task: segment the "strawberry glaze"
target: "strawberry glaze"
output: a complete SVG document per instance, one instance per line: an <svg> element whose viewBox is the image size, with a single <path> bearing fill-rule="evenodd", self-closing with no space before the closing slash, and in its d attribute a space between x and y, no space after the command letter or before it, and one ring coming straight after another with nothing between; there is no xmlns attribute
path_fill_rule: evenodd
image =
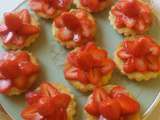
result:
<svg viewBox="0 0 160 120"><path fill-rule="evenodd" d="M30 2L30 6L34 11L44 14L48 16L54 16L58 13L59 13L69 10L70 7L72 3L72 0L31 0Z"/></svg>
<svg viewBox="0 0 160 120"><path fill-rule="evenodd" d="M85 106L85 110L91 115L97 118L97 120L107 119L108 120L127 120L124 118L126 118L130 115L132 115L136 113L140 110L140 106L138 102L131 97L129 96L127 91L124 87L120 86L113 86L110 88L96 88L93 92L91 96L89 98L88 102Z"/></svg>
<svg viewBox="0 0 160 120"><path fill-rule="evenodd" d="M42 83L37 91L27 93L26 96L26 98L28 105L22 112L21 115L22 116L24 120L67 120L67 109L71 100L71 97L68 95L64 93L62 93L57 89L55 87L48 83Z"/></svg>
<svg viewBox="0 0 160 120"><path fill-rule="evenodd" d="M123 61L123 68L124 72L128 73L139 72L143 73L148 72L156 72L160 71L160 49L159 45L158 45L154 42L152 37L148 36L143 36L135 38L128 40L127 39L123 41L120 49L117 53L118 57Z"/></svg>
<svg viewBox="0 0 160 120"><path fill-rule="evenodd" d="M9 91L10 89L14 87L18 89L23 90L28 89L26 88L30 87L30 78L35 75L39 72L39 66L31 61L31 59L28 53L24 51L20 51L14 52L16 51L11 51L9 52L1 52L0 55L0 89L0 93L5 93Z"/></svg>
<svg viewBox="0 0 160 120"><path fill-rule="evenodd" d="M13 13L14 12L9 12L4 14L4 24L0 24L0 36L2 39L3 44L7 46L8 45L20 47L26 46L25 45L27 41L26 40L30 37L39 33L40 31L39 27L34 25L32 25L31 18L29 11L26 9L24 9L19 12Z"/></svg>
<svg viewBox="0 0 160 120"><path fill-rule="evenodd" d="M96 46L94 43L88 43L88 44L72 51L68 53L67 57L67 61L66 66L64 70L65 79L73 81L78 81L82 83L83 84L92 84L97 86L100 85L103 77L106 76L112 72L115 66L114 62L110 59L108 58L107 53L106 51L97 47Z"/></svg>
<svg viewBox="0 0 160 120"><path fill-rule="evenodd" d="M56 33L56 37L63 43L73 41L71 42L75 43L77 47L78 46L85 44L90 41L93 41L94 39L96 27L96 24L94 20L91 15L89 17L89 13L88 13L85 11L79 9L74 11L69 12L65 12L60 15L62 16L57 17L55 20L54 24L57 29Z"/></svg>
<svg viewBox="0 0 160 120"><path fill-rule="evenodd" d="M152 22L152 15L151 10L147 4L142 2L139 0L119 0L114 6L111 10L111 12L115 17L115 24L117 28L125 28L125 27L130 29L134 31L138 34L143 34L151 26Z"/></svg>

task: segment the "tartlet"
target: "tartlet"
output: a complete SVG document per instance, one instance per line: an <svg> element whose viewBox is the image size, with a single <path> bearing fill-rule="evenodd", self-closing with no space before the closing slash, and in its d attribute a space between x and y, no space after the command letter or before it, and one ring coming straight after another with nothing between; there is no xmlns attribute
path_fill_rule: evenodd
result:
<svg viewBox="0 0 160 120"><path fill-rule="evenodd" d="M32 86L36 79L39 72L39 66L37 62L37 61L33 55L25 51L12 51L8 52L0 52L0 93L8 95L18 95L27 90Z"/></svg>
<svg viewBox="0 0 160 120"><path fill-rule="evenodd" d="M21 113L22 118L25 120L31 120L29 119L35 120L39 119L52 120L74 120L75 110L76 103L75 102L73 94L70 93L68 89L61 85L48 83L44 82L46 83L42 83L35 91L27 93L26 96L27 106Z"/></svg>
<svg viewBox="0 0 160 120"><path fill-rule="evenodd" d="M109 58L108 59L107 51L97 47L94 43L91 42L86 45L79 48L77 48L72 51L68 53L64 67L64 75L66 80L67 80L80 91L85 92L91 91L97 86L101 86L107 84L109 80L110 79L115 66L114 62Z"/></svg>
<svg viewBox="0 0 160 120"><path fill-rule="evenodd" d="M47 19L53 19L57 16L61 14L62 12L67 11L70 9L73 1L71 0L30 0L29 4L32 10L41 17Z"/></svg>
<svg viewBox="0 0 160 120"><path fill-rule="evenodd" d="M31 15L27 9L22 9L22 10L14 12L8 12L4 14L4 21L1 25L0 23L0 36L3 46L8 49L22 49L22 48L30 46L39 36L40 32L40 28L37 19L32 15Z"/></svg>
<svg viewBox="0 0 160 120"><path fill-rule="evenodd" d="M86 11L79 9L72 9L71 11L62 13L61 15L54 20L52 27L52 31L53 35L55 38L59 43L67 48L75 48L75 47L83 45L90 41L93 41L96 33L96 23L92 15Z"/></svg>
<svg viewBox="0 0 160 120"><path fill-rule="evenodd" d="M74 0L74 4L78 7L76 8L84 9L90 12L95 13L100 12L107 8L112 4L113 0Z"/></svg>
<svg viewBox="0 0 160 120"><path fill-rule="evenodd" d="M96 88L95 88L93 92L88 98L88 100L84 107L86 115L86 120L99 120L103 119L112 120L141 120L140 111L140 106L138 102L133 97L124 87L116 85L110 85L102 87Z"/></svg>
<svg viewBox="0 0 160 120"><path fill-rule="evenodd" d="M117 32L126 36L135 35L139 34L137 35L143 34L148 31L152 24L153 20L153 15L151 7L147 3L142 0L119 0L111 9L110 13L109 14L109 19L111 24Z"/></svg>
<svg viewBox="0 0 160 120"><path fill-rule="evenodd" d="M126 38L120 45L115 52L114 57L115 55L114 60L121 72L125 75L130 79L137 80L135 81L150 80L151 78L155 78L160 75L160 46L154 41L153 37L149 36L135 36L137 37Z"/></svg>

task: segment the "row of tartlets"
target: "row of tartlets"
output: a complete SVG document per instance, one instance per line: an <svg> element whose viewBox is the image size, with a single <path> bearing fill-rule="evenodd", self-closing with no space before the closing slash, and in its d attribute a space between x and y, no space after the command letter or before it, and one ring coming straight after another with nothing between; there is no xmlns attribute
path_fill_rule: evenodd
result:
<svg viewBox="0 0 160 120"><path fill-rule="evenodd" d="M30 0L29 5L36 14L47 19L53 19L52 30L53 35L58 42L64 47L72 49L67 55L64 67L64 76L74 87L83 92L93 91L89 98L84 108L86 112L87 120L102 120L106 119L111 120L138 120L141 118L139 114L140 106L133 96L122 86L118 86L106 85L111 77L116 65L121 72L129 78L137 81L148 80L159 76L160 72L160 47L154 40L153 36L143 35L143 34L148 31L152 24L153 20L152 10L148 4L141 0L118 0L109 12L109 18L110 22L117 31L117 32L126 36L131 36L124 39L117 48L114 55L114 61L108 57L107 51L95 45L94 41L96 33L96 22L91 13L99 12L110 6L112 2L111 0L50 0ZM76 103L73 96L67 89L60 85L47 83L43 83L34 91L26 94L26 99L28 104L21 114L24 120L70 120L74 119L75 109ZM17 95L29 89L37 78L37 77L40 72L40 67L34 56L30 52L19 50L16 51L0 52L0 92L7 95ZM36 17L32 15L27 9L15 12L9 12L4 14L4 21L0 26L0 36L2 39L3 46L8 49L20 49L27 47L37 39L38 39L41 30ZM77 6L78 9L70 9L73 4Z"/></svg>

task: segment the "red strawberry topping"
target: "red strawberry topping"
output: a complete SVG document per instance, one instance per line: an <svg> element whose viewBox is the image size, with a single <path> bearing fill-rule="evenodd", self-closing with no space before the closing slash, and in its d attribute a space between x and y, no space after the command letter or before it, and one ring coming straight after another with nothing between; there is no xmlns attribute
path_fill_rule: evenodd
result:
<svg viewBox="0 0 160 120"><path fill-rule="evenodd" d="M22 111L21 115L23 118L28 120L29 118L34 120L40 119L53 120L67 120L67 111L66 111L70 102L71 98L70 96L64 93L62 93L55 88L55 87L48 83L44 83L42 84L41 84L39 89L35 92L31 92L26 95L27 103L28 103L28 107L27 107ZM36 118L37 116L37 119Z"/></svg>
<svg viewBox="0 0 160 120"><path fill-rule="evenodd" d="M23 46L25 42L25 41L29 36L34 35L40 32L39 28L36 26L31 24L31 20L30 16L31 17L28 10L26 9L24 9L19 12L15 13L9 12L4 14L4 19L5 23L0 25L0 35L2 38L2 42L6 45L10 45Z"/></svg>
<svg viewBox="0 0 160 120"><path fill-rule="evenodd" d="M123 41L122 46L122 47L118 52L117 54L120 59L123 60L124 63L123 68L126 73L139 72L143 73L146 72L150 71L152 72L156 72L160 70L160 63L159 59L160 51L160 47L152 40L154 39L148 36L141 36L143 37L139 37L132 40L134 41L127 40Z"/></svg>
<svg viewBox="0 0 160 120"><path fill-rule="evenodd" d="M103 89L105 88L96 88L93 92L89 99L88 103L85 106L85 110L90 114L100 119L102 118L111 120L115 120L124 119L128 117L128 115L134 114L139 111L140 107L138 102L129 96L124 87L120 86L113 86L110 90L110 88Z"/></svg>
<svg viewBox="0 0 160 120"><path fill-rule="evenodd" d="M118 28L122 28L126 27L133 30L138 34L141 34L145 32L152 23L152 19L151 10L148 5L145 4L138 0L119 0L112 9L111 11L112 13L116 18L115 23Z"/></svg>
<svg viewBox="0 0 160 120"><path fill-rule="evenodd" d="M51 16L55 16L53 15L57 14L57 10L59 13L59 11L61 12L69 10L69 9L71 5L73 0L31 0L29 6L30 4L30 7L34 10L38 12L40 12L47 15Z"/></svg>
<svg viewBox="0 0 160 120"><path fill-rule="evenodd" d="M24 89L28 88L31 81L29 81L30 77L31 77L39 72L39 66L32 63L30 59L30 57L27 52L21 51L14 52L12 51L10 52L4 52L0 54L2 54L0 60L0 73L1 77L0 78L0 82L2 82L1 86L0 88L5 90L5 88L7 89L12 87L16 87L16 88L24 90ZM2 89L1 91L3 92Z"/></svg>
<svg viewBox="0 0 160 120"><path fill-rule="evenodd" d="M83 6L87 8L92 12L98 12L104 9L110 5L111 4L111 0L80 0L80 1L82 5Z"/></svg>
<svg viewBox="0 0 160 120"><path fill-rule="evenodd" d="M94 40L94 34L96 26L94 21L89 18L87 13L85 11L81 10L77 10L75 11L69 12L65 12L55 19L55 22L52 24L54 25L58 28L57 29L56 35L61 42L65 42L72 41L77 45L79 46L84 44L90 41Z"/></svg>
<svg viewBox="0 0 160 120"><path fill-rule="evenodd" d="M67 61L66 66L64 72L65 78L69 80L77 80L84 84L88 84L90 83L94 85L101 85L101 83L102 77L109 73L113 71L115 65L113 61L112 60L108 58L107 53L106 51L97 47L96 46L94 43L88 43L87 45L83 46L78 49L71 51L67 56Z"/></svg>

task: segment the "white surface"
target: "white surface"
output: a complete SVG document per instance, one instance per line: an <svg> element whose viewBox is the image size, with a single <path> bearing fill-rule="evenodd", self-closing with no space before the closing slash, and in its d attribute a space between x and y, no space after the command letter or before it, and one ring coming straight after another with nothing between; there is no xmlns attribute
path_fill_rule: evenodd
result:
<svg viewBox="0 0 160 120"><path fill-rule="evenodd" d="M2 15L3 12L9 11L14 9L15 7L16 6L23 1L25 0L0 0L0 11L1 11L0 15ZM147 120L160 120L160 103L157 107L149 117ZM154 6L157 6L155 7L156 9L155 10L157 14L159 12L160 13L160 0L151 0L154 2ZM157 16L160 18L160 14Z"/></svg>

